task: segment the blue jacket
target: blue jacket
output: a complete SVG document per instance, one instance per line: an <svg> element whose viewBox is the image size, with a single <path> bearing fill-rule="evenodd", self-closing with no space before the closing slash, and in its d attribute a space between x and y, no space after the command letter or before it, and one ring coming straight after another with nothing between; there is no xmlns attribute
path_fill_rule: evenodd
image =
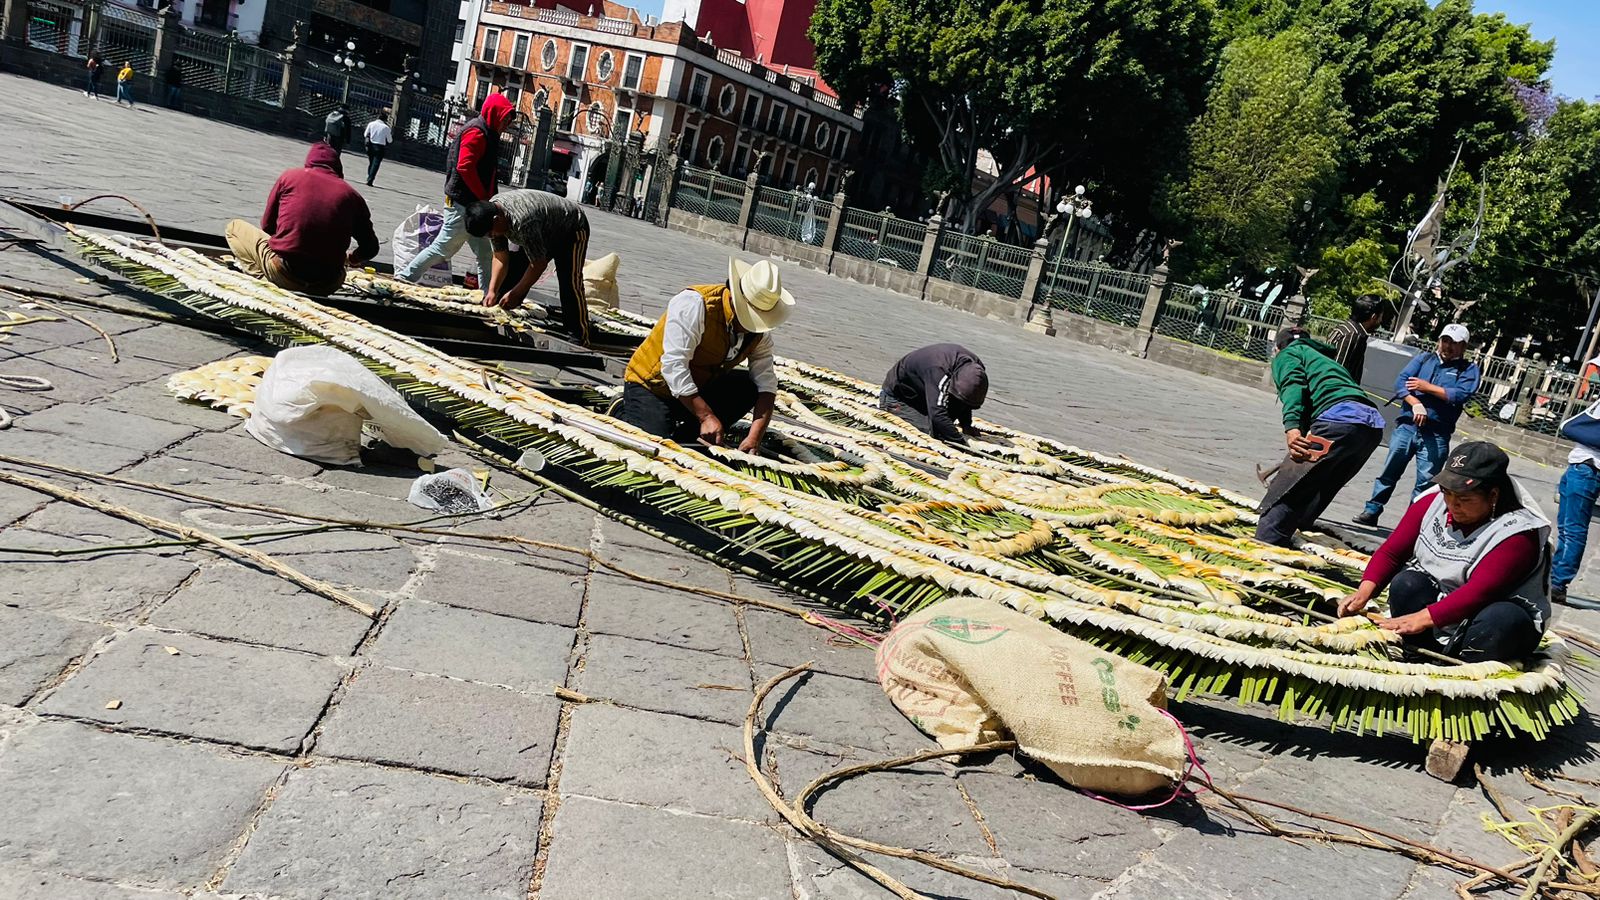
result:
<svg viewBox="0 0 1600 900"><path fill-rule="evenodd" d="M1452 434L1465 403L1480 387L1481 373L1478 365L1463 358L1446 363L1434 352L1425 352L1413 358L1397 377L1395 385L1396 397L1402 404L1401 423L1412 422L1409 404L1404 401L1407 396L1416 396L1427 410L1428 420L1420 429L1430 433ZM1406 389L1405 382L1412 377L1417 377L1443 388L1447 398L1442 399L1430 394L1414 394Z"/></svg>
<svg viewBox="0 0 1600 900"><path fill-rule="evenodd" d="M1582 411L1566 420L1560 427L1560 436L1595 449L1600 450L1600 401L1597 401Z"/></svg>

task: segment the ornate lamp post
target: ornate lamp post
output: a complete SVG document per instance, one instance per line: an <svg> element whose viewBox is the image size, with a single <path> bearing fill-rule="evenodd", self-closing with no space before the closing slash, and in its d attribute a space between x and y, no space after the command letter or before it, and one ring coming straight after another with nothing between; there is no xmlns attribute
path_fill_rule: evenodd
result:
<svg viewBox="0 0 1600 900"><path fill-rule="evenodd" d="M1057 217L1066 216L1067 220L1060 243L1057 249L1052 286L1059 282L1060 269L1071 238L1074 218L1086 219L1092 215L1092 207L1093 201L1085 196L1086 190L1082 184L1076 186L1071 196L1063 196L1056 206Z"/></svg>

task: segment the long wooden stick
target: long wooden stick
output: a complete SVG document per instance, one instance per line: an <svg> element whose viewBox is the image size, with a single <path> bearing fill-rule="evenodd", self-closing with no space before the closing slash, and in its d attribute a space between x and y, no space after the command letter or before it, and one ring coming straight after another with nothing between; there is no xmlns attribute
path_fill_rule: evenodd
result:
<svg viewBox="0 0 1600 900"><path fill-rule="evenodd" d="M105 341L109 349L113 363L119 363L120 359L117 347L111 335L98 325L76 314L37 297L30 297L5 290L0 288L0 292L11 294L25 301L34 303L53 311L93 330Z"/></svg>
<svg viewBox="0 0 1600 900"><path fill-rule="evenodd" d="M370 618L376 617L377 610L364 602L282 563L261 552L194 528L154 517L31 477L0 471L0 481L52 496L67 502L135 523L154 531L173 535L208 545L227 555L243 560L256 567L276 575L307 590L351 608Z"/></svg>
<svg viewBox="0 0 1600 900"><path fill-rule="evenodd" d="M754 738L761 707L767 695L781 682L809 670L811 666L809 662L789 669L764 682L756 691L744 722L744 759L748 773L768 802L790 825L833 855L846 862L903 900L929 900L917 892L825 835L818 834L808 829L793 807L786 803L760 769L754 745Z"/></svg>
<svg viewBox="0 0 1600 900"><path fill-rule="evenodd" d="M1531 900L1538 895L1540 886L1551 873L1567 844L1571 843L1581 832L1592 824L1600 814L1591 810L1577 816L1562 830L1557 838L1544 849L1538 866L1533 874L1528 880L1520 900Z"/></svg>

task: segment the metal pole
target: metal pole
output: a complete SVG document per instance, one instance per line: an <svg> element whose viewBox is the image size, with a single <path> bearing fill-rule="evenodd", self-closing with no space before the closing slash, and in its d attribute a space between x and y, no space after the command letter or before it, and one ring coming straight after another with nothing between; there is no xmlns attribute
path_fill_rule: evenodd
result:
<svg viewBox="0 0 1600 900"><path fill-rule="evenodd" d="M1600 313L1600 288L1597 288L1596 292L1581 339L1577 346L1577 355L1575 359L1579 364L1580 368L1591 357L1583 354L1592 349L1591 344L1591 337L1594 331L1597 318Z"/></svg>

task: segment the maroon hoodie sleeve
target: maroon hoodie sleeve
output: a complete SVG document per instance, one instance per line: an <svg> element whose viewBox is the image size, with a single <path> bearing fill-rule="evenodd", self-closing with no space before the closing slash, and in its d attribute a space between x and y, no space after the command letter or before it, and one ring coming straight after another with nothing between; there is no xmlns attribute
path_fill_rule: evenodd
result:
<svg viewBox="0 0 1600 900"><path fill-rule="evenodd" d="M261 221L260 227L269 237L275 235L277 229L280 200L285 187L285 177L280 176L271 189Z"/></svg>
<svg viewBox="0 0 1600 900"><path fill-rule="evenodd" d="M480 200L488 198L492 194L488 186L484 185L478 174L478 163L487 151L487 140L479 129L472 129L463 133L456 165L457 172L473 195Z"/></svg>
<svg viewBox="0 0 1600 900"><path fill-rule="evenodd" d="M357 194L352 214L352 235L357 245L353 253L356 260L364 262L372 259L378 254L379 242L374 230L369 208L364 200Z"/></svg>

